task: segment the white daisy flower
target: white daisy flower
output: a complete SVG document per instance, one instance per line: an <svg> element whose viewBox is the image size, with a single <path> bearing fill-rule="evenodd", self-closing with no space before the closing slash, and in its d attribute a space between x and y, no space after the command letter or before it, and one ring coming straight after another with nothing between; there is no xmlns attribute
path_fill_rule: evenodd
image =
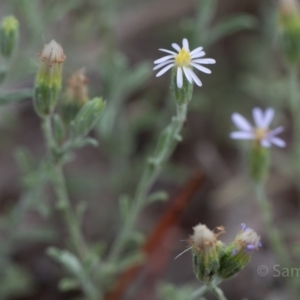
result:
<svg viewBox="0 0 300 300"><path fill-rule="evenodd" d="M199 47L190 52L188 40L185 37L182 42L182 48L177 44L173 42L172 47L179 53L165 49L158 49L161 51L168 53L169 55L163 57L153 62L157 65L152 69L155 70L165 67L157 73L156 77L161 76L173 67L177 68L177 84L178 88L182 88L183 84L183 73L191 85L194 81L198 86L203 86L200 80L194 72L193 67L205 73L209 74L212 72L207 68L201 65L204 64L214 64L216 60L208 58L202 58L205 54L203 47Z"/></svg>
<svg viewBox="0 0 300 300"><path fill-rule="evenodd" d="M276 136L284 130L283 126L280 126L272 130L269 129L269 125L270 125L274 117L274 109L270 108L266 109L264 113L260 108L254 108L252 112L255 126L253 126L241 115L237 113L232 113L232 120L235 125L240 131L231 132L230 137L233 139L246 139L258 141L262 146L268 148L273 144L279 147L286 147L286 142Z"/></svg>

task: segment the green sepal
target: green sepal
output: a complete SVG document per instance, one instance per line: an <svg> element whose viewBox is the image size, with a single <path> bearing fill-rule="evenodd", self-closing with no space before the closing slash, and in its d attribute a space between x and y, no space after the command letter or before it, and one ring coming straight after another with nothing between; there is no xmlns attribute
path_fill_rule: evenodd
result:
<svg viewBox="0 0 300 300"><path fill-rule="evenodd" d="M63 121L67 124L69 124L73 121L83 105L83 104L75 102L70 102L64 101L66 102L62 104L61 109L62 117Z"/></svg>
<svg viewBox="0 0 300 300"><path fill-rule="evenodd" d="M255 181L261 181L267 178L269 166L270 157L269 156L269 149L261 146L257 141L254 141L254 142L250 151L249 167L249 171L251 178Z"/></svg>
<svg viewBox="0 0 300 300"><path fill-rule="evenodd" d="M217 243L214 247L209 250L204 251L204 252L197 250L195 246L192 246L193 264L193 269L196 276L198 280L205 283L209 283L210 282L216 277L220 264L219 258L223 255L223 248L222 243Z"/></svg>
<svg viewBox="0 0 300 300"><path fill-rule="evenodd" d="M64 124L61 118L58 114L54 114L53 119L53 129L54 137L58 145L61 145L63 141L64 140L66 135L66 131L64 125Z"/></svg>
<svg viewBox="0 0 300 300"><path fill-rule="evenodd" d="M172 70L171 83L171 90L173 99L179 104L189 103L192 98L193 90L193 84L189 83L185 76L183 74L183 84L182 88L178 88L177 83L177 68L175 67L174 66Z"/></svg>
<svg viewBox="0 0 300 300"><path fill-rule="evenodd" d="M238 251L235 254L234 252L236 248L236 244L235 243L231 243L225 250L223 254L220 259L220 267L218 271L218 276L223 279L227 279L232 277L234 276L239 272L247 265L251 258L251 255L243 248L242 248Z"/></svg>
<svg viewBox="0 0 300 300"><path fill-rule="evenodd" d="M59 89L50 86L44 83L43 84L39 84L35 86L34 97L34 106L36 111L38 115L42 116L46 116L52 113L57 103L57 99L59 91Z"/></svg>
<svg viewBox="0 0 300 300"><path fill-rule="evenodd" d="M72 132L73 138L74 138L85 135L95 126L100 117L103 110L105 106L105 103L102 98L95 98L84 104L84 105L80 110L72 123Z"/></svg>

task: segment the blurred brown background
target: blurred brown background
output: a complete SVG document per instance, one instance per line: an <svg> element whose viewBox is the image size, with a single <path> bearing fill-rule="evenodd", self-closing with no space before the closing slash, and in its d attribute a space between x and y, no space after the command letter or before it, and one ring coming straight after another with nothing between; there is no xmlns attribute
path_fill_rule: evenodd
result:
<svg viewBox="0 0 300 300"><path fill-rule="evenodd" d="M159 283L172 283L177 286L188 284L199 286L192 269L191 253L186 253L174 261L174 257L186 248L186 242L194 226L202 222L212 229L220 225L226 226L226 234L221 238L226 242L232 240L239 229L240 223L245 223L255 229L262 237L263 248L253 255L251 263L236 277L221 284L228 299L288 299L284 278L273 277L271 272L264 278L257 274L257 267L264 264L271 269L276 260L268 245L267 235L254 199L254 194L245 167L243 145L228 138L233 127L229 118L234 111L249 116L253 106L274 106L278 111L277 120L285 125L284 139L289 140L289 115L286 108L284 92L277 93L273 86L283 85L284 71L276 42L274 19L275 1L245 1L238 0L218 1L215 13L204 33L197 26L198 2L188 0L122 0L110 6L107 1L3 0L0 4L0 18L13 13L20 22L20 45L2 92L8 92L32 87L38 64L37 54L42 48L44 43L54 39L62 45L67 58L64 67L64 78L83 66L89 76L90 96L102 95L110 103L114 89L112 85L120 85L129 72L141 63L146 64L148 74L138 87L116 96L122 100L112 126L112 137L103 136L101 127L92 134L101 141L98 148L88 147L76 152L76 159L66 166L67 183L74 206L83 199L88 204L83 223L83 231L90 243L103 239L110 245L120 224L116 207L119 194L132 194L146 157L150 153L159 131L167 125L174 110L168 87L170 74L157 79L151 70L152 62L161 56L157 48L169 48L172 42L180 43L183 37L191 38L193 47L204 44L207 57L215 58L217 63L211 67L212 75L199 74L204 87L196 87L183 134L183 139L152 190L166 190L170 196L168 201L151 204L141 215L137 227L148 236L160 220L188 190L187 186L199 174L203 177L167 229L163 239L157 243L150 260L130 282L124 299L158 299ZM57 284L64 271L45 254L45 249L50 245L66 247L67 232L59 215L53 208L53 193L47 184L36 198L32 209L27 211L15 229L22 238L10 240L8 231L3 231L3 246L10 244L4 252L13 263L25 270L27 283L14 285L14 280L25 280L23 275L4 279L0 283L4 299L41 299L45 300L74 299L81 296L79 292L58 292ZM24 184L14 153L19 146L29 148L36 159L41 159L45 150L39 121L29 98L21 102L0 107L0 213L4 223L7 214L23 202ZM298 206L295 189L287 176L280 170L277 153L284 150L273 150L274 163L268 184L269 196L274 205L276 224L287 232L298 215ZM244 26L217 40L209 42L210 29L223 20L238 14L246 14L255 20L251 26ZM114 64L107 55L110 46L127 58L125 70L114 75ZM46 230L31 237L26 233L37 228ZM129 128L127 132L121 131L124 124ZM3 258L3 271L7 263Z"/></svg>

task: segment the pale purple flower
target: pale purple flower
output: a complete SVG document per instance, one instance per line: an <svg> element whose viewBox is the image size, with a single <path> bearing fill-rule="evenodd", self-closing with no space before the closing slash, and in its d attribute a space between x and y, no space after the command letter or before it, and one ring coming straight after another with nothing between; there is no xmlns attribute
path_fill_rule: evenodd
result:
<svg viewBox="0 0 300 300"><path fill-rule="evenodd" d="M185 37L182 42L182 47L175 43L172 44L172 47L179 53L165 49L158 49L161 51L168 53L169 55L163 57L153 62L157 65L152 69L155 70L162 68L156 75L157 78L162 75L172 68L176 68L176 79L178 88L182 88L183 84L183 77L184 75L191 84L194 82L199 86L203 86L200 80L194 72L193 67L205 73L209 74L212 72L207 68L201 65L204 64L214 64L216 60L208 58L202 58L205 54L203 47L199 47L190 52L188 40Z"/></svg>
<svg viewBox="0 0 300 300"><path fill-rule="evenodd" d="M251 228L246 226L246 224L242 223L241 226L241 230L238 234L235 239L235 244L238 246L232 250L232 256L236 255L239 250L243 249L248 253L254 250L257 250L262 247L262 244L260 240L260 236L258 236L256 232Z"/></svg>
<svg viewBox="0 0 300 300"><path fill-rule="evenodd" d="M263 110L259 108L254 108L252 112L253 117L255 126L253 126L241 115L237 113L232 113L232 120L235 125L239 130L231 133L230 136L233 139L238 139L255 140L259 142L262 146L268 148L273 144L279 147L286 147L286 142L276 136L284 130L283 126L280 126L272 130L268 129L274 117L274 113L275 113L273 108L267 108L264 113Z"/></svg>

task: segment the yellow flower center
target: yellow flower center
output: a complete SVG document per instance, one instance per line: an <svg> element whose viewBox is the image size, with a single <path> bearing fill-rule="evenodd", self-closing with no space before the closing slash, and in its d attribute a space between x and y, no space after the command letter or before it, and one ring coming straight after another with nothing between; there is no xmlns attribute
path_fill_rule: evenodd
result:
<svg viewBox="0 0 300 300"><path fill-rule="evenodd" d="M265 138L269 130L265 128L256 128L255 131L255 136L256 140L260 141L264 138Z"/></svg>
<svg viewBox="0 0 300 300"><path fill-rule="evenodd" d="M190 52L182 48L176 56L175 59L175 64L179 67L184 67L182 66L188 67L190 65L191 59Z"/></svg>

